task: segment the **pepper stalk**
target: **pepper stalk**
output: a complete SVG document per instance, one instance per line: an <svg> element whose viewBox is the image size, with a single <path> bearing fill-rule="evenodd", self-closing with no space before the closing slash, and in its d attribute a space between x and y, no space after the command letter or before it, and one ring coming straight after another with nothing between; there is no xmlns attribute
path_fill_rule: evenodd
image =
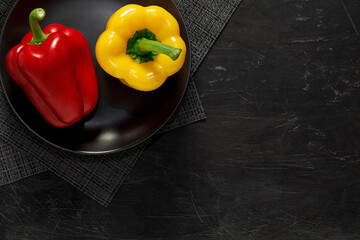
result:
<svg viewBox="0 0 360 240"><path fill-rule="evenodd" d="M33 35L33 40L29 43L27 44L34 45L41 45L51 33L47 34L44 34L39 23L39 21L43 20L46 14L43 8L37 8L33 10L32 10L29 16L29 23L31 31Z"/></svg>
<svg viewBox="0 0 360 240"><path fill-rule="evenodd" d="M127 53L135 60L139 63L145 63L143 62L153 61L159 53L164 54L170 57L174 61L181 55L182 49L172 47L166 44L162 43L156 38L155 34L150 31L146 28L138 31L128 40L127 47Z"/></svg>

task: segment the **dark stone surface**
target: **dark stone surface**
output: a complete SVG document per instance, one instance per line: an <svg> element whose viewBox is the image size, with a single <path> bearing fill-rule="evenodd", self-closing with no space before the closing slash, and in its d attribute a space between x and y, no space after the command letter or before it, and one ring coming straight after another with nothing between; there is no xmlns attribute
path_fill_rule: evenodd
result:
<svg viewBox="0 0 360 240"><path fill-rule="evenodd" d="M122 186L109 207L104 208L52 173L46 172L0 188L0 239L195 239L284 239L288 240L329 239L360 239L360 170L358 166L360 145L360 44L359 40L360 22L360 2L348 0L282 0L276 1L244 0L196 74L195 78L207 115L208 119L155 137L130 175L126 184Z"/></svg>

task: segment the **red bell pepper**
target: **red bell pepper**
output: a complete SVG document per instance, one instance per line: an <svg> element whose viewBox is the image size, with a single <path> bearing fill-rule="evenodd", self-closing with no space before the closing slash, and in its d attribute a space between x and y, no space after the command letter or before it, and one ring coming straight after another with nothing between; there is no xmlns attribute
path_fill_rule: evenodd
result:
<svg viewBox="0 0 360 240"><path fill-rule="evenodd" d="M12 78L24 91L32 103L47 122L56 127L61 128L67 127L82 119L83 116L91 112L97 104L98 98L98 83L88 43L84 36L78 31L59 24L50 24L42 30L39 23L45 16L45 11L40 8L36 8L30 13L29 20L31 31L25 35L19 45L12 48L8 53L6 57L6 66L9 74Z"/></svg>

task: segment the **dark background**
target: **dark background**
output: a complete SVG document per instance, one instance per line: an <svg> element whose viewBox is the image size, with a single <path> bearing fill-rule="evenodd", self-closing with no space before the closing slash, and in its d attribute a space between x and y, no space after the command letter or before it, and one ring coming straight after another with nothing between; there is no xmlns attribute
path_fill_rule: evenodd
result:
<svg viewBox="0 0 360 240"><path fill-rule="evenodd" d="M196 73L195 78L207 116L206 120L155 137L110 205L106 209L49 171L0 188L0 239L210 239L307 239L360 239L360 115L360 68L359 61L360 1L350 0L266 0L244 0Z"/></svg>

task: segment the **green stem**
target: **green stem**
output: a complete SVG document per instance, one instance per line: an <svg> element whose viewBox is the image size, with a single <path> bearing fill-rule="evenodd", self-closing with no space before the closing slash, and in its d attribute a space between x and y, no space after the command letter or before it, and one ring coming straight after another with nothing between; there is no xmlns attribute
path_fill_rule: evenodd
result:
<svg viewBox="0 0 360 240"><path fill-rule="evenodd" d="M168 56L173 60L175 61L179 56L182 50L177 48L172 47L168 45L162 43L158 41L151 40L144 38L139 38L134 45L134 49L136 54L140 56L144 56L150 53L151 52L155 52L164 54Z"/></svg>
<svg viewBox="0 0 360 240"><path fill-rule="evenodd" d="M32 10L29 16L29 20L30 28L32 32L33 36L33 40L28 44L39 45L46 40L46 38L51 34L44 34L40 26L39 21L43 20L45 16L45 12L44 9L40 8L35 8L37 9Z"/></svg>

